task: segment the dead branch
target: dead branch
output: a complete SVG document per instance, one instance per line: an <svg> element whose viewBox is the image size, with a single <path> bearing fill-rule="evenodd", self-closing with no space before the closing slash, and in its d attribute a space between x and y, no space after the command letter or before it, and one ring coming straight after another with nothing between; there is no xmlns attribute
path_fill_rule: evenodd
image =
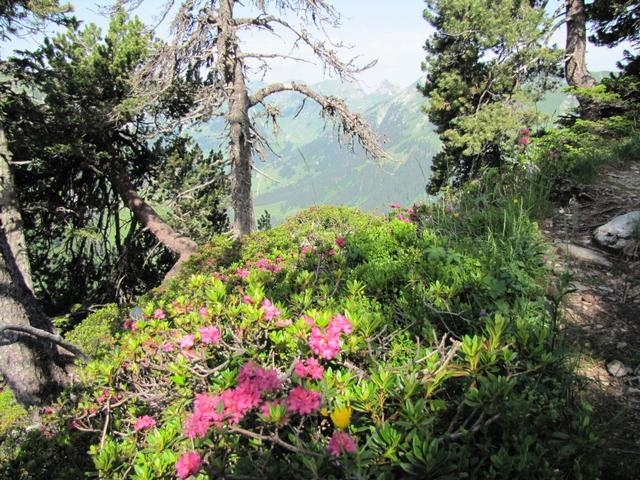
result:
<svg viewBox="0 0 640 480"><path fill-rule="evenodd" d="M371 158L388 158L387 154L382 147L382 140L359 114L350 112L344 101L336 97L322 95L304 84L293 82L288 83L274 83L259 90L250 96L250 105L254 106L262 102L269 96L278 92L295 91L314 101L321 106L323 113L337 124L341 133L357 141Z"/></svg>
<svg viewBox="0 0 640 480"><path fill-rule="evenodd" d="M36 337L42 339L48 340L62 347L76 356L86 360L88 360L89 356L83 352L80 348L56 334L30 326L24 325L4 325L0 326L0 337L8 331L14 332L25 333Z"/></svg>

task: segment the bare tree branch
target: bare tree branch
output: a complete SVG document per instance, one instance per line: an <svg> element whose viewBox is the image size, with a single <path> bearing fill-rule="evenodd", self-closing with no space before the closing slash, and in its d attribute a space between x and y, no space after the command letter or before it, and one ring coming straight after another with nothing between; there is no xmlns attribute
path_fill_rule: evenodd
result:
<svg viewBox="0 0 640 480"><path fill-rule="evenodd" d="M24 333L43 339L48 340L64 348L78 357L85 359L89 359L88 355L83 352L80 348L69 342L60 336L35 327L23 325L15 325L9 324L9 325L0 325L0 336L3 336L7 331Z"/></svg>
<svg viewBox="0 0 640 480"><path fill-rule="evenodd" d="M279 92L292 91L300 93L320 105L324 114L337 123L342 133L357 141L371 158L387 158L388 154L383 150L381 138L374 132L360 115L349 111L344 101L336 97L322 95L303 84L295 82L288 83L275 83L261 89L250 96L250 105L254 106L262 102L269 96Z"/></svg>

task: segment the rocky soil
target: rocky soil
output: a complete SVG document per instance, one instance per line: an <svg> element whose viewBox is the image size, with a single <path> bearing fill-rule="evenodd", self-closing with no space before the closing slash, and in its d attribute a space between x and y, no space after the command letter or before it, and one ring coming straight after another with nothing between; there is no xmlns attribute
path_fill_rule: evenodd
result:
<svg viewBox="0 0 640 480"><path fill-rule="evenodd" d="M640 239L623 253L600 247L593 239L594 230L615 217L640 208L640 161L621 167L612 167L605 170L595 184L582 187L565 206L559 209L541 228L555 246L557 254L555 261L556 271L567 267L573 275L572 287L574 291L566 297L564 317L567 337L578 353L579 371L584 377L587 396L595 408L595 414L607 424L606 436L609 451L605 478L640 479L640 256Z"/></svg>

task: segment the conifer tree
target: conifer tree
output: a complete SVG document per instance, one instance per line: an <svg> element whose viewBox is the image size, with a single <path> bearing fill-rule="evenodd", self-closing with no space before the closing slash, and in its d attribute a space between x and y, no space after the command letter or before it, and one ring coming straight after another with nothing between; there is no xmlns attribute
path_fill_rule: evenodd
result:
<svg viewBox="0 0 640 480"><path fill-rule="evenodd" d="M484 166L500 167L515 151L522 131L534 123L535 115L530 102L539 96L553 75L559 73L560 52L548 45L548 40L553 31L553 22L541 4L523 0L471 0L463 2L455 0L426 0L425 19L436 31L425 43L427 57L422 69L426 72L426 83L420 88L429 101L425 111L436 126L443 144L443 150L434 157L428 191L433 194L450 181L458 185L477 175Z"/></svg>
<svg viewBox="0 0 640 480"><path fill-rule="evenodd" d="M624 41L630 41L636 50L640 49L640 0L595 0L587 6L587 15L595 33L589 39L598 45L615 46ZM625 72L636 76L640 75L640 55L627 50L625 54L623 67Z"/></svg>

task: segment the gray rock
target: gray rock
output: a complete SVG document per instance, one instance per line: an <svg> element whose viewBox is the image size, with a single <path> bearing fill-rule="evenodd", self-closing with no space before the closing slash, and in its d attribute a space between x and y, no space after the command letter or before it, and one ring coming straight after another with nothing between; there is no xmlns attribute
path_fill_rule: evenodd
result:
<svg viewBox="0 0 640 480"><path fill-rule="evenodd" d="M617 250L621 250L628 246L632 240L634 235L639 232L640 218L640 211L633 211L614 218L604 225L597 228L594 232L594 239L601 245Z"/></svg>
<svg viewBox="0 0 640 480"><path fill-rule="evenodd" d="M623 377L632 373L632 369L629 368L622 363L618 360L613 360L606 365L607 371L613 376L617 378Z"/></svg>
<svg viewBox="0 0 640 480"><path fill-rule="evenodd" d="M584 262L597 264L606 267L611 267L611 263L607 260L603 254L597 251L569 243L562 243L560 246L563 250L565 254L579 261Z"/></svg>

